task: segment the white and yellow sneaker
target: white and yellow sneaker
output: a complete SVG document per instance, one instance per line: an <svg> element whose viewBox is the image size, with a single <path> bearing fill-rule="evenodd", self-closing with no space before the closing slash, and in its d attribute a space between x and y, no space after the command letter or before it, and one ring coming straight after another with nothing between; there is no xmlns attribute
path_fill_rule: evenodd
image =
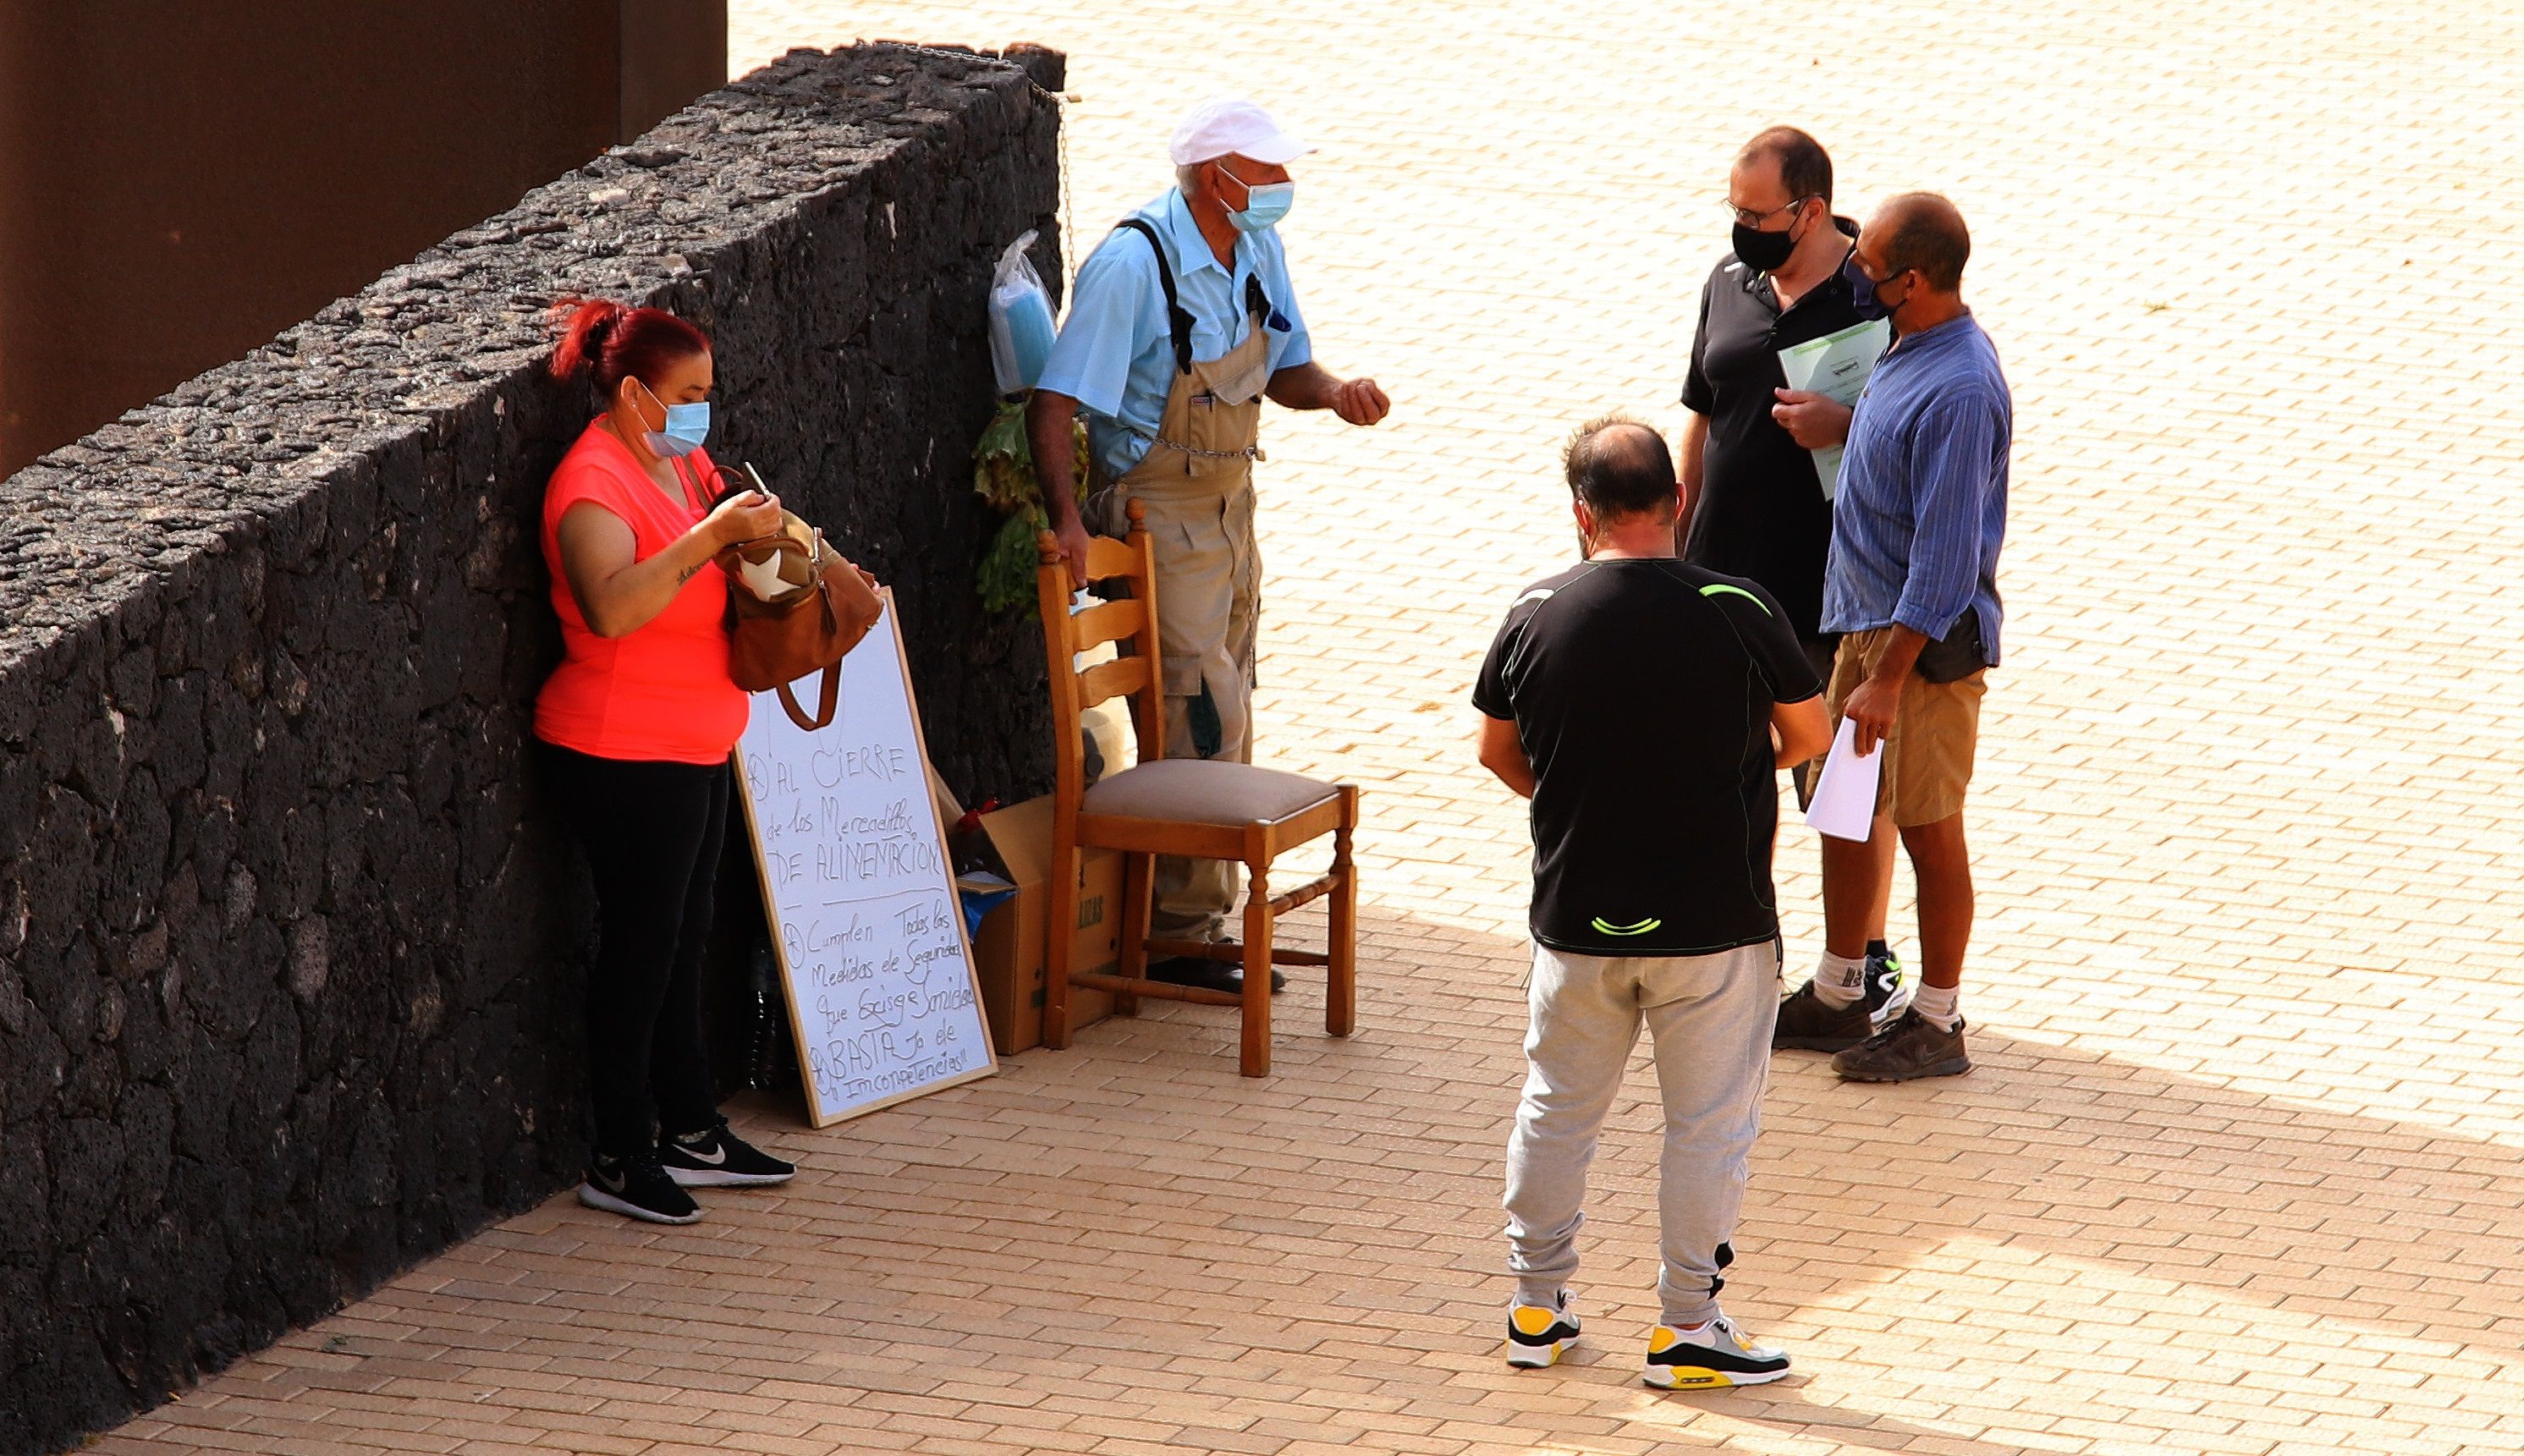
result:
<svg viewBox="0 0 2524 1456"><path fill-rule="evenodd" d="M1555 1364L1563 1352L1577 1341L1580 1332L1578 1319L1570 1306L1565 1290L1550 1305L1513 1304L1509 1315L1506 1359L1511 1366L1533 1369L1546 1368Z"/></svg>
<svg viewBox="0 0 2524 1456"><path fill-rule="evenodd" d="M1782 1350L1751 1344L1723 1313L1698 1329L1686 1332L1664 1324L1652 1329L1642 1380L1648 1385L1665 1389L1699 1389L1757 1384L1775 1381L1789 1372L1790 1360Z"/></svg>

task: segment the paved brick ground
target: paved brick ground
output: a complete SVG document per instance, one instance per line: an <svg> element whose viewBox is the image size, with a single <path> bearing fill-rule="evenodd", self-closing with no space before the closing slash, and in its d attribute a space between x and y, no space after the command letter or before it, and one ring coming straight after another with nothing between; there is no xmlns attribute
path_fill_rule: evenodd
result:
<svg viewBox="0 0 2524 1456"><path fill-rule="evenodd" d="M1175 1008L1010 1062L1004 1076L813 1136L769 1111L750 1125L809 1169L781 1195L716 1198L699 1229L653 1236L559 1201L502 1227L102 1442L108 1452L935 1451L1518 1452L2515 1452L2524 1440L2524 1025L2512 943L2524 832L2511 655L2524 621L2511 474L2524 427L2503 297L2524 266L2516 193L2524 19L2492 0L2392 14L2327 0L2204 10L2174 3L1675 7L1626 0L1503 4L739 4L738 64L856 35L1061 44L1073 53L1076 214L1089 232L1165 182L1162 136L1189 101L1230 87L1269 98L1325 148L1307 167L1290 243L1325 358L1383 379L1398 410L1373 433L1284 415L1269 420L1266 758L1371 785L1365 1027L1346 1043L1305 1030L1320 994L1292 990L1276 1079L1240 1082L1222 1015ZM1606 1141L1584 1284L1595 1346L1560 1371L1513 1375L1496 1362L1497 1160L1519 1064L1523 822L1467 760L1465 686L1499 607L1570 550L1551 453L1574 418L1618 404L1671 417L1693 291L1724 235L1716 198L1732 143L1792 118L1834 147L1848 207L1914 185L1956 195L1976 229L1970 293L2009 362L2019 408L2009 642L1972 805L1984 909L1966 996L1978 1072L1934 1087L1848 1090L1800 1057L1774 1078L1730 1308L1798 1355L1800 1379L1757 1392L1669 1398L1631 1382L1654 1269L1644 1069ZM1792 830L1782 857L1798 971L1816 951L1811 840Z"/></svg>

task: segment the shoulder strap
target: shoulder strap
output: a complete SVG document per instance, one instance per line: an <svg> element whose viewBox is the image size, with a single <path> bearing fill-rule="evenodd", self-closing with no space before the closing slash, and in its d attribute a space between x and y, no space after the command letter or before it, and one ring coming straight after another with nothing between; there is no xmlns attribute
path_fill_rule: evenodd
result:
<svg viewBox="0 0 2524 1456"><path fill-rule="evenodd" d="M1123 218L1120 227L1136 231L1145 238L1155 258L1161 287L1168 313L1170 333L1180 373L1189 373L1192 365L1191 339L1192 315L1180 305L1175 277L1165 249L1155 229L1144 219L1137 217Z"/></svg>
<svg viewBox="0 0 2524 1456"><path fill-rule="evenodd" d="M801 730L810 732L818 731L831 723L835 717L840 684L840 662L823 667L817 711L811 719L795 697L790 683L778 684L777 694L784 709Z"/></svg>
<svg viewBox="0 0 2524 1456"><path fill-rule="evenodd" d="M688 495L707 510L750 486L730 468L713 463L709 474L705 476L686 458L669 457L670 468L685 486Z"/></svg>
<svg viewBox="0 0 2524 1456"><path fill-rule="evenodd" d="M698 508L705 511L713 508L723 497L723 491L716 492L705 489L699 471L684 459L669 457L668 461L670 469L684 489L689 500Z"/></svg>

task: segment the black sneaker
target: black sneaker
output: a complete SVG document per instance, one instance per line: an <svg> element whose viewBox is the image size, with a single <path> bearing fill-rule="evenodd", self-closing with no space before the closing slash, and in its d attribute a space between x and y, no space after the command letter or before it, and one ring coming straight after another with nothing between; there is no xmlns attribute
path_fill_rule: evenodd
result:
<svg viewBox="0 0 2524 1456"><path fill-rule="evenodd" d="M1867 948L1863 997L1869 1014L1871 1031L1880 1032L1895 1022L1909 1006L1916 993L1916 982L1908 978L1903 964L1887 943L1873 940Z"/></svg>
<svg viewBox="0 0 2524 1456"><path fill-rule="evenodd" d="M1239 964L1193 956L1178 956L1158 960L1149 964L1144 973L1147 979L1169 984L1196 987L1240 995L1242 991L1242 970ZM1286 977L1275 967L1272 972L1272 991L1276 994L1286 990Z"/></svg>
<svg viewBox="0 0 2524 1456"><path fill-rule="evenodd" d="M1925 1078L1962 1075L1971 1070L1964 1037L1965 1023L1959 1018L1953 1031L1938 1028L1915 1010L1907 1010L1897 1021L1860 1045L1836 1054L1831 1065L1842 1079L1863 1082L1901 1082Z"/></svg>
<svg viewBox="0 0 2524 1456"><path fill-rule="evenodd" d="M655 1156L609 1157L598 1154L577 1193L582 1204L646 1222L684 1226L698 1221L703 1214L698 1204L670 1178Z"/></svg>
<svg viewBox="0 0 2524 1456"><path fill-rule="evenodd" d="M1865 998L1834 1007L1820 999L1811 980L1779 1003L1772 1045L1773 1050L1794 1049L1835 1052L1856 1046L1869 1036L1873 1028Z"/></svg>
<svg viewBox="0 0 2524 1456"><path fill-rule="evenodd" d="M667 1138L660 1142L659 1157L667 1177L681 1187L767 1186L783 1183L795 1176L796 1165L764 1153L735 1135L723 1120L714 1127L700 1133Z"/></svg>

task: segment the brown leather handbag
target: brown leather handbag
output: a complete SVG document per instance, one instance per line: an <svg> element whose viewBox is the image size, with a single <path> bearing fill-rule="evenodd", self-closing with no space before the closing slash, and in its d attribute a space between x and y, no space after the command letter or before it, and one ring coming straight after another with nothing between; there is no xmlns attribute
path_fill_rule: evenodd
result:
<svg viewBox="0 0 2524 1456"><path fill-rule="evenodd" d="M728 579L732 678L746 692L777 691L784 709L801 730L813 731L829 724L837 712L841 659L865 637L885 609L871 577L832 550L820 534L793 512L784 511L781 532L723 548L714 559ZM810 718L792 694L791 683L820 668L823 672L817 711Z"/></svg>

